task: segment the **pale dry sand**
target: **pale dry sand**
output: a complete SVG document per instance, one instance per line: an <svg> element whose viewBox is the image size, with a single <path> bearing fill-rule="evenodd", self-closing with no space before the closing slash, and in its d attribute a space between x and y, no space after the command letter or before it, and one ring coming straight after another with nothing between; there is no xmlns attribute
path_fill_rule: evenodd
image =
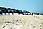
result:
<svg viewBox="0 0 43 29"><path fill-rule="evenodd" d="M43 29L43 15L5 15L5 16L0 16L0 29L15 29L16 28L16 29ZM4 23L8 21L12 23ZM17 23L16 20L19 20ZM3 28L3 26L6 26ZM6 24L8 24L7 26ZM22 20L20 21L20 20ZM19 23L18 23L19 22ZM12 24L13 23L13 24ZM16 27L15 27L16 26Z"/></svg>

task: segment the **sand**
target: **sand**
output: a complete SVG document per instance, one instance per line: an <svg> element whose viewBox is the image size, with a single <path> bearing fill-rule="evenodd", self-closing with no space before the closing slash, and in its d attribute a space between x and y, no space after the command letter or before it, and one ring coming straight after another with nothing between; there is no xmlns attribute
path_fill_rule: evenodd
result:
<svg viewBox="0 0 43 29"><path fill-rule="evenodd" d="M43 29L43 15L3 15L1 16L0 17L0 29Z"/></svg>

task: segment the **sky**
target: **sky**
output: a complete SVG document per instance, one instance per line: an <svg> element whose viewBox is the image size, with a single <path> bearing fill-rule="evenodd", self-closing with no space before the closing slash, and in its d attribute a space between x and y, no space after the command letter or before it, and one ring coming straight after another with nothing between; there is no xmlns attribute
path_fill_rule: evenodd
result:
<svg viewBox="0 0 43 29"><path fill-rule="evenodd" d="M43 13L43 0L0 0L0 6L9 7L10 7L22 10L27 10L31 12L36 12Z"/></svg>

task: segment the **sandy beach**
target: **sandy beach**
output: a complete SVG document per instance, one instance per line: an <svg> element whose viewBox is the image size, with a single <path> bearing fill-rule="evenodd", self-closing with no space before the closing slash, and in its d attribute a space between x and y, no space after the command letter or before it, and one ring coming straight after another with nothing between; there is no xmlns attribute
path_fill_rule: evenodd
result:
<svg viewBox="0 0 43 29"><path fill-rule="evenodd" d="M43 15L3 15L1 16L0 17L0 29L43 29Z"/></svg>

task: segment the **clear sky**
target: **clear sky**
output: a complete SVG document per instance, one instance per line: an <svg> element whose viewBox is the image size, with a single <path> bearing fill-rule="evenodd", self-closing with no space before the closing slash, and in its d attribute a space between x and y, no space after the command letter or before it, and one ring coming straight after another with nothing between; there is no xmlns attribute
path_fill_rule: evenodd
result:
<svg viewBox="0 0 43 29"><path fill-rule="evenodd" d="M43 13L43 0L0 0L0 6L10 7L19 9L23 10L27 10L31 12L38 12Z"/></svg>

